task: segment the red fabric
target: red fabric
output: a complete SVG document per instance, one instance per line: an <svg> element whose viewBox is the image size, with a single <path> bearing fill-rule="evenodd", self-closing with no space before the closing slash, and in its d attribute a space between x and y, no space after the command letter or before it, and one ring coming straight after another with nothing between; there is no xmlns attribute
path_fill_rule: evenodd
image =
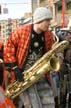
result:
<svg viewBox="0 0 71 108"><path fill-rule="evenodd" d="M8 107L13 108L17 108L15 106L11 100L5 97L4 100L0 101L0 108L6 108ZM3 96L5 92L2 88L3 87L0 87L0 93L1 91ZM0 96L0 98L1 98L1 97Z"/></svg>
<svg viewBox="0 0 71 108"><path fill-rule="evenodd" d="M0 50L2 47L2 42L0 42Z"/></svg>
<svg viewBox="0 0 71 108"><path fill-rule="evenodd" d="M12 34L8 40L5 46L4 47L4 63L12 63L16 61L18 62L18 66L21 68L22 67L22 63L23 63L27 54L28 45L29 45L30 34L30 30L31 30L29 26L25 25L26 26L23 26L19 28L17 28L17 30L13 33ZM17 51L16 56L15 55L15 51Z"/></svg>
<svg viewBox="0 0 71 108"><path fill-rule="evenodd" d="M45 75L45 76L48 80L50 83L50 72L47 72Z"/></svg>
<svg viewBox="0 0 71 108"><path fill-rule="evenodd" d="M15 76L13 71L11 71L11 78L10 82L12 83L15 79Z"/></svg>
<svg viewBox="0 0 71 108"><path fill-rule="evenodd" d="M0 108L5 108L9 107L12 108L16 108L12 102L13 101L8 100L10 99L4 99L6 100L2 103L0 103Z"/></svg>

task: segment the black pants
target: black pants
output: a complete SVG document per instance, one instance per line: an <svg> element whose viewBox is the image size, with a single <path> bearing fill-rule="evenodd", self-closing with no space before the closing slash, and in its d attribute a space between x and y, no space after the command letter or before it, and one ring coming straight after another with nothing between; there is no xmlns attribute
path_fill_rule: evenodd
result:
<svg viewBox="0 0 71 108"><path fill-rule="evenodd" d="M67 89L66 92L64 95L61 93L60 94L60 108L66 108L66 101L67 93Z"/></svg>
<svg viewBox="0 0 71 108"><path fill-rule="evenodd" d="M0 67L0 84L2 87L3 77L3 69L4 68Z"/></svg>
<svg viewBox="0 0 71 108"><path fill-rule="evenodd" d="M71 108L71 94L69 94L68 106L68 108Z"/></svg>

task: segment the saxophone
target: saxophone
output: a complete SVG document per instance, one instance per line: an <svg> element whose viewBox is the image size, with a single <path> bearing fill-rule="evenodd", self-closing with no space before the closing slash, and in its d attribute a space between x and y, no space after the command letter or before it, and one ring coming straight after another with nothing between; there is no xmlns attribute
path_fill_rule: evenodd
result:
<svg viewBox="0 0 71 108"><path fill-rule="evenodd" d="M14 83L9 84L7 88L6 87L6 91L4 95L9 98L12 99L13 99L19 95L35 83L47 72L53 70L54 71L58 71L60 67L60 61L58 57L57 58L57 54L61 52L69 45L68 41L64 41L60 42L59 41L56 35L56 39L57 41L53 44L52 49L45 53L33 66L29 69L23 72L23 79L25 79L21 82L17 81L12 82Z"/></svg>

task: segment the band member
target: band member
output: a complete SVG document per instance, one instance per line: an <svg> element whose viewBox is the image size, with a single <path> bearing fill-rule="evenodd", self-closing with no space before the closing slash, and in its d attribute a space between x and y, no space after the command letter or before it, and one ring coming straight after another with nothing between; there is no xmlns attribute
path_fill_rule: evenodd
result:
<svg viewBox="0 0 71 108"><path fill-rule="evenodd" d="M0 43L0 84L2 87L3 77L3 45L1 41Z"/></svg>
<svg viewBox="0 0 71 108"><path fill-rule="evenodd" d="M70 108L71 106L71 33L70 28L67 29L70 29L65 31L66 33L66 35L62 37L60 37L61 41L64 40L70 41L69 42L70 44L68 48L66 49L65 50L63 54L63 61L60 71L60 102L61 106L59 107L64 108L66 108L67 103L68 105L68 108ZM66 96L70 95L69 96L69 97ZM67 102L68 100L68 103Z"/></svg>
<svg viewBox="0 0 71 108"><path fill-rule="evenodd" d="M69 92L68 90L69 97L68 102L68 108L70 108L71 107L71 26L70 24L69 30L70 32L67 34L66 38L69 42L70 44L68 48L65 52L64 56L65 60L64 58L66 64L68 67L68 88Z"/></svg>
<svg viewBox="0 0 71 108"><path fill-rule="evenodd" d="M45 54L45 52L49 51L51 48L54 42L53 34L52 33L49 29L50 22L52 18L52 14L50 10L48 8L44 7L40 7L36 9L33 15L33 23L31 24L26 24L16 29L8 39L6 43L5 42L4 51L4 61L6 69L9 70L9 71L12 76L15 75L16 80L21 81L25 80L23 78L22 72L28 69L41 57ZM52 89L51 84L49 79L50 75L44 75L39 81L30 87L20 95L20 97L24 105L24 108L47 108L47 107L51 108L55 108L54 98ZM15 73L11 73L11 71L13 72Z"/></svg>

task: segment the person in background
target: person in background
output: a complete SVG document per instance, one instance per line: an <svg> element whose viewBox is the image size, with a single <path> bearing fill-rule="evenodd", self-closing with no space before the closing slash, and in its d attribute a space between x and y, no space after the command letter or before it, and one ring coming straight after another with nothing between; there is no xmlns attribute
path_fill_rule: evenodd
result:
<svg viewBox="0 0 71 108"><path fill-rule="evenodd" d="M63 62L61 67L59 71L61 72L59 72L60 74L60 108L66 108L67 104L67 100L68 102L68 108L71 108L71 29L70 31L71 26L70 25L68 29L67 27L67 30L63 33L65 34L66 32L66 35L62 35L64 36L60 35L59 39L60 37L60 41L66 40L70 42L68 43L70 43L68 48L64 50L66 51L63 52Z"/></svg>
<svg viewBox="0 0 71 108"><path fill-rule="evenodd" d="M11 35L6 42L4 46L4 63L7 71L8 70L10 73L10 75L14 75L15 76L10 78L14 78L15 77L16 80L20 81L20 82L24 80L23 77L22 72L29 69L33 64L47 52L50 50L54 42L54 38L53 33L49 30L50 22L52 18L52 14L50 10L48 8L44 7L40 7L36 9L33 15L33 23L31 24L26 24L22 26L21 26L14 31ZM43 77L36 83L30 87L19 96L22 101L24 105L23 107L26 108L55 108L55 104L54 100L53 91L51 86L50 81L48 75L43 75ZM21 107L22 106L18 107L21 108Z"/></svg>
<svg viewBox="0 0 71 108"><path fill-rule="evenodd" d="M71 108L71 24L69 27L69 32L66 37L66 38L69 42L70 44L67 50L65 50L64 58L66 65L67 63L68 71L68 96L69 94L68 103L68 108Z"/></svg>
<svg viewBox="0 0 71 108"><path fill-rule="evenodd" d="M5 90L4 92L5 88L3 84L4 76L4 68L3 55L3 44L4 43L0 42L0 108L8 108L8 107L12 108L16 108L11 100L5 97L4 94Z"/></svg>
<svg viewBox="0 0 71 108"><path fill-rule="evenodd" d="M5 81L6 73L4 68L4 64L3 53L4 46L2 42L0 42L0 85L4 90L6 87Z"/></svg>
<svg viewBox="0 0 71 108"><path fill-rule="evenodd" d="M0 43L0 84L2 87L3 77L3 45L1 41Z"/></svg>

